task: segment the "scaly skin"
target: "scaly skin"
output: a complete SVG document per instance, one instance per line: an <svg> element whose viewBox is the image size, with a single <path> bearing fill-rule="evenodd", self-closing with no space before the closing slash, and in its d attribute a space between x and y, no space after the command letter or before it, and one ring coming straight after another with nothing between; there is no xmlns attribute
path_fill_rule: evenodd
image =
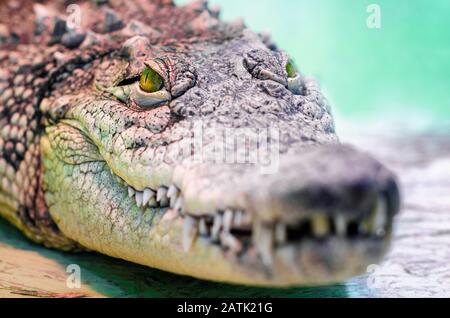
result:
<svg viewBox="0 0 450 318"><path fill-rule="evenodd" d="M218 12L201 1L179 8L168 1L80 1L81 26L67 28L66 8L58 1L44 1L34 5L27 1L1 2L0 11L0 214L35 241L49 247L72 251L88 249L148 266L205 279L243 284L272 286L311 285L340 281L364 271L367 265L379 261L388 246L393 217L400 207L396 178L376 160L337 140L329 106L314 81L300 74L287 74L288 56L265 37L252 32L238 22L227 24L217 19ZM244 133L262 134L260 149L266 140L271 147L264 157L275 168L264 172L268 167L236 160L216 160L228 153L245 154L232 138ZM163 77L164 88L154 94L143 93L138 87L138 76L148 65ZM225 142L217 143L226 132Z"/></svg>

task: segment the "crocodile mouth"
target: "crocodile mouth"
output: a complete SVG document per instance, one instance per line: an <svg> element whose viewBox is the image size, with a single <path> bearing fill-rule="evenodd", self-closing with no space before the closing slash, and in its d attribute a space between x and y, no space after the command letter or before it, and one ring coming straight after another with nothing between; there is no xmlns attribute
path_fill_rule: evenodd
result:
<svg viewBox="0 0 450 318"><path fill-rule="evenodd" d="M398 189L393 175L374 160L349 147L338 145L304 148L300 155L281 157L278 173L265 177L255 174L253 168L246 169L244 173L239 173L241 167L203 164L191 166L174 164L159 170L146 166L131 166L118 156L113 158L98 149L78 125L59 126L59 130L47 129L48 137L41 140L44 157L46 185L46 199L53 217L64 234L90 249L141 264L202 279L252 285L273 286L314 285L337 282L364 272L368 265L378 262L389 247L393 219L398 209L399 198ZM63 134L67 130L81 142L74 146L84 150L75 156L59 150ZM331 158L333 163L327 171L322 168ZM63 190L72 191L68 197ZM216 176L219 170L223 176ZM92 152L89 156L84 149Z"/></svg>
<svg viewBox="0 0 450 318"><path fill-rule="evenodd" d="M388 197L380 193L369 210L350 217L339 211L323 211L317 210L305 211L300 218L288 221L276 220L267 222L260 220L249 211L232 207L202 214L191 213L185 209L183 192L175 185L158 187L157 189L146 188L142 191L138 191L118 176L114 175L118 182L128 190L128 197L134 199L136 206L144 210L147 208L164 209L176 214L181 220L182 224L181 242L184 252L188 253L198 239L203 243L219 247L224 253L232 255L242 262L255 264L259 261L269 276L276 255L282 255L292 268L298 266L295 259L287 251L307 246L308 244L325 246L335 241L347 244L351 246L359 243L373 245L385 245L389 240L392 229L392 218L389 213L388 204Z"/></svg>

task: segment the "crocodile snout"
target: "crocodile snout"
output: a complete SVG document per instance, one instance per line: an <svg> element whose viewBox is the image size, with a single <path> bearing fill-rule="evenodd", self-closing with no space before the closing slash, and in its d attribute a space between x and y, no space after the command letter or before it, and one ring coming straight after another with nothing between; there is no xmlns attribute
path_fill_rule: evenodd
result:
<svg viewBox="0 0 450 318"><path fill-rule="evenodd" d="M234 255L250 268L262 268L260 273L267 271L274 276L289 273L293 276L282 278L288 280L302 272L301 276L327 281L332 281L338 277L348 277L359 273L368 265L379 260L384 253L389 242L393 218L399 208L399 192L394 175L374 158L347 145L330 144L298 147L287 153L279 153L279 166L271 174L261 174L255 166L235 165L212 165L189 168L178 180L182 202L179 207L190 233L200 233L199 241L218 245L226 252ZM320 272L310 275L302 271L317 267L321 268ZM352 266L344 266L346 258L353 258ZM187 233L183 241L194 242Z"/></svg>
<svg viewBox="0 0 450 318"><path fill-rule="evenodd" d="M381 201L386 207L386 217L391 219L399 208L399 192L395 176L385 167L369 155L361 152L350 146L337 144L332 145L308 147L297 150L296 155L281 157L279 171L263 180L265 191L259 191L253 194L253 201L262 218L268 220L275 216L288 222L301 218L305 214L321 213L329 217L340 215L349 219L361 219L372 213L375 206Z"/></svg>

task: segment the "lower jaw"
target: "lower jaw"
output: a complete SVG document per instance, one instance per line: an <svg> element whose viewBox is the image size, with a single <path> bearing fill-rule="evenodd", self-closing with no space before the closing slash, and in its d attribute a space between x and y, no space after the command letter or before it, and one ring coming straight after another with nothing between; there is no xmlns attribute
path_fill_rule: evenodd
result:
<svg viewBox="0 0 450 318"><path fill-rule="evenodd" d="M126 219L122 225L116 222L111 226L111 214L99 212L108 210L94 206L86 207L82 214L68 208L56 205L52 209L52 213L60 228L66 235L88 248L107 255L165 271L211 281L266 287L315 286L339 282L365 272L368 265L378 262L388 246L388 239L374 239L370 238L350 240L336 237L315 241L315 240L292 243L277 247L273 250L273 264L269 267L265 266L256 253L247 252L239 255L226 250L221 246L213 243L208 238L198 237L187 253L183 247L182 240L183 218L172 210L146 209L145 213L133 206L126 215L120 215L116 220ZM86 215L91 215L90 222L85 222ZM137 225L136 219L142 216L141 224Z"/></svg>
<svg viewBox="0 0 450 318"><path fill-rule="evenodd" d="M201 279L228 283L264 287L283 287L316 286L338 283L367 272L369 265L379 263L389 247L390 235L388 234L383 239L365 238L351 239L335 237L331 237L318 240L306 240L299 242L282 245L273 249L271 266L266 266L252 246L245 253L237 254L211 243L210 239L203 237L198 237L188 252L183 251L181 242L175 246L169 247L172 251L176 251L177 255L173 255L175 259L179 258L186 266L181 267L177 266L171 270L166 264L162 267L144 263L143 264Z"/></svg>
<svg viewBox="0 0 450 318"><path fill-rule="evenodd" d="M300 242L288 244L274 248L271 266L264 265L258 254L250 250L240 255L225 249L221 246L211 243L210 239L198 236L188 253L183 249L181 234L182 220L178 216L175 223L163 217L153 230L155 233L171 227L168 234L169 239L155 240L154 245L149 247L146 254L138 253L131 255L120 254L115 256L140 264L163 270L204 280L261 287L282 287L319 286L342 282L348 279L367 272L369 265L378 263L388 248L390 240L389 235L382 239L365 238L349 240L345 238L332 237L320 240L307 240Z"/></svg>
<svg viewBox="0 0 450 318"><path fill-rule="evenodd" d="M287 241L282 244L277 244L272 248L269 265L249 237L238 245L244 246L241 251L237 252L219 240L211 238L211 234L203 235L197 234L186 249L185 227L187 218L193 219L197 217L184 213L180 213L179 209L165 208L160 223L155 227L170 228L173 235L170 240L172 245L167 247L171 252L175 251L176 255L170 254L173 259L173 263L169 265L164 261L161 267L155 259L149 260L129 259L134 262L185 275L207 280L266 287L316 286L337 283L367 272L369 265L378 263L388 248L390 242L391 228L387 229L382 236L374 234L353 237L334 235L323 237L305 237L297 241Z"/></svg>
<svg viewBox="0 0 450 318"><path fill-rule="evenodd" d="M159 260L153 257L148 259L130 258L130 261L172 272L201 279L219 282L265 287L279 287L316 286L342 282L348 279L367 272L369 265L378 263L388 248L390 241L390 229L382 236L375 235L350 237L346 236L340 237L336 235L319 238L313 237L305 237L298 241L293 241L273 246L270 263L268 265L248 236L247 243L241 242L242 250L237 252L224 245L220 240L213 240L210 235L197 234L186 250L185 226L187 217L192 217L170 208L164 208L162 213L162 217L155 227L155 232L170 228L170 234L169 245L157 248L165 251L167 259Z"/></svg>

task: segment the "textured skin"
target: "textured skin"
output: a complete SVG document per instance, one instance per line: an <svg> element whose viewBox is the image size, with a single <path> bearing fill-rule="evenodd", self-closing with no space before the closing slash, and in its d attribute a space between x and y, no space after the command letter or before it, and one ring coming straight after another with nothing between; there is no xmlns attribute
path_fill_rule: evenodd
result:
<svg viewBox="0 0 450 318"><path fill-rule="evenodd" d="M68 250L89 249L149 266L206 279L257 285L279 285L318 284L340 280L359 273L382 256L388 244L392 219L398 208L398 191L394 176L374 159L348 146L339 144L329 106L314 81L299 74L292 80L286 73L287 55L265 37L252 32L239 23L227 24L217 19L217 12L201 1L177 9L170 1L110 1L79 1L82 14L81 27L67 29L64 3L48 0L34 6L25 0L1 3L0 65L0 213L33 240L51 247ZM216 138L230 130L238 136L242 127L256 133L276 126L276 153L279 165L276 173L260 174L256 165L217 162L217 149L210 147L200 162L192 159L198 149L189 148L199 123L203 129L202 140L204 148L215 145ZM139 92L134 83L146 64L159 71L164 80L164 91L169 100L152 107L141 106L150 97ZM373 235L373 227L360 230L381 206L384 216L381 234ZM144 208L141 201L145 191L160 192ZM337 216L345 218L345 233L338 233ZM16 24L27 13L35 23ZM235 144L227 139L224 150L234 151ZM204 221L207 229L202 235L201 225ZM283 240L274 233L285 233ZM213 127L214 134L204 133Z"/></svg>

